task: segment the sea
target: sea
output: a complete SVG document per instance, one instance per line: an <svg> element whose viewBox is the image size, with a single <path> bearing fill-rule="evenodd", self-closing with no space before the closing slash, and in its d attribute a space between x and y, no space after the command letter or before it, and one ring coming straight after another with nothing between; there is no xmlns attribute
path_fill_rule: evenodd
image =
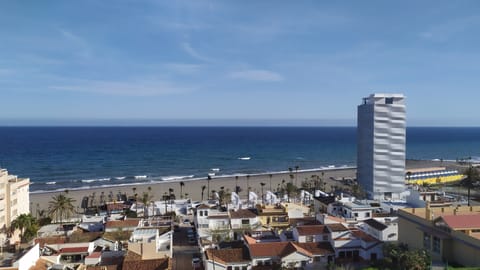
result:
<svg viewBox="0 0 480 270"><path fill-rule="evenodd" d="M257 174L287 171L298 166L299 170L352 166L356 164L356 127L0 127L0 167L8 169L9 173L31 179L30 191L34 192L71 189L80 189L92 187L127 185L184 179L205 178L209 175L216 177L231 175ZM437 159L454 160L465 158L480 159L480 128L442 127L408 127L407 132L407 158L429 160Z"/></svg>

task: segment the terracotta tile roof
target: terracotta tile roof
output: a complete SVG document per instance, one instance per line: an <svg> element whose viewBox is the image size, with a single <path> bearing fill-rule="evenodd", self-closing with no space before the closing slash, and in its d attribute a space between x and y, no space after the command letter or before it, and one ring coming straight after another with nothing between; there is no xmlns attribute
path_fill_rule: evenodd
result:
<svg viewBox="0 0 480 270"><path fill-rule="evenodd" d="M257 215L251 211L247 209L240 209L236 211L230 211L230 217L233 219L252 218L258 217L257 216Z"/></svg>
<svg viewBox="0 0 480 270"><path fill-rule="evenodd" d="M348 228L343 225L344 224L338 223L334 223L336 224L328 224L326 225L331 232L335 232L348 231Z"/></svg>
<svg viewBox="0 0 480 270"><path fill-rule="evenodd" d="M202 204L198 206L197 209L210 209L211 207L205 204Z"/></svg>
<svg viewBox="0 0 480 270"><path fill-rule="evenodd" d="M107 211L122 210L127 207L126 206L124 203L108 203L106 204L107 208Z"/></svg>
<svg viewBox="0 0 480 270"><path fill-rule="evenodd" d="M317 242L313 243L295 243L293 244L301 248L305 251L311 256L326 255L335 254L334 250L329 242Z"/></svg>
<svg viewBox="0 0 480 270"><path fill-rule="evenodd" d="M299 234L299 235L303 236L308 235L317 235L329 233L329 232L325 225L303 225L301 226L297 226L296 228Z"/></svg>
<svg viewBox="0 0 480 270"><path fill-rule="evenodd" d="M128 251L123 262L123 265L122 270L167 270L169 266L169 258L156 259L150 260L142 260L141 256L130 251Z"/></svg>
<svg viewBox="0 0 480 270"><path fill-rule="evenodd" d="M288 247L290 242L274 242L270 243L259 243L251 244L249 245L250 255L253 257L281 257L281 256L287 248Z"/></svg>
<svg viewBox="0 0 480 270"><path fill-rule="evenodd" d="M374 219L368 219L363 222L371 227L375 228L377 230L381 231L385 230L388 226Z"/></svg>
<svg viewBox="0 0 480 270"><path fill-rule="evenodd" d="M453 229L480 229L480 214L470 214L466 215L445 215L441 216L441 217L448 226Z"/></svg>
<svg viewBox="0 0 480 270"><path fill-rule="evenodd" d="M139 223L140 219L129 219L125 220L119 220L107 221L105 227L108 228L114 228L133 227L137 227Z"/></svg>
<svg viewBox="0 0 480 270"><path fill-rule="evenodd" d="M245 249L247 248L235 248L229 249L231 248L227 249L209 249L206 251L207 259L216 261L221 263L225 265L231 263L250 262L251 260L249 256L248 255L248 250Z"/></svg>
<svg viewBox="0 0 480 270"><path fill-rule="evenodd" d="M93 252L89 255L85 257L88 258L97 258L101 257L101 254L103 253L99 252Z"/></svg>
<svg viewBox="0 0 480 270"><path fill-rule="evenodd" d="M65 247L60 249L59 252L60 253L88 253L88 246L84 246L86 247Z"/></svg>
<svg viewBox="0 0 480 270"><path fill-rule="evenodd" d="M380 242L379 240L360 230L351 230L351 234L355 237L361 239L365 242Z"/></svg>
<svg viewBox="0 0 480 270"><path fill-rule="evenodd" d="M245 240L248 244L254 244L256 243L256 239L255 239L252 237L248 235L244 234L243 236Z"/></svg>
<svg viewBox="0 0 480 270"><path fill-rule="evenodd" d="M40 248L42 248L46 245L57 244L61 244L66 243L66 238L63 236L59 237L51 237L41 238L37 238L34 240L35 244L39 243Z"/></svg>

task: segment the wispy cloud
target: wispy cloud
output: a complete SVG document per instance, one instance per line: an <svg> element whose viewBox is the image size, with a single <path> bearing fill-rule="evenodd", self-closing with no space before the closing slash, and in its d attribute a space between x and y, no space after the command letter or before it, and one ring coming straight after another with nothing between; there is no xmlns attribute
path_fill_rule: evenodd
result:
<svg viewBox="0 0 480 270"><path fill-rule="evenodd" d="M148 79L141 79L143 80L123 81L112 81L90 80L73 80L74 83L59 84L48 87L53 90L66 91L85 92L89 93L110 95L131 96L155 96L184 93L194 91L194 87L182 86L172 82L164 80Z"/></svg>
<svg viewBox="0 0 480 270"><path fill-rule="evenodd" d="M214 60L200 53L195 49L191 46L191 44L187 42L182 42L181 45L182 49L193 58L201 61L208 62L214 62Z"/></svg>
<svg viewBox="0 0 480 270"><path fill-rule="evenodd" d="M283 81L284 79L281 75L275 72L266 70L258 70L250 69L252 70L247 70L231 72L229 75L232 78L237 79L241 79L257 81L267 81L274 82Z"/></svg>
<svg viewBox="0 0 480 270"><path fill-rule="evenodd" d="M83 38L78 35L77 35L70 31L63 29L59 29L59 31L63 37L64 38L68 41L74 45L72 47L77 49L76 54L84 58L90 58L92 55L91 48L87 41Z"/></svg>
<svg viewBox="0 0 480 270"><path fill-rule="evenodd" d="M423 39L433 41L440 42L444 42L450 40L454 36L463 32L472 30L475 31L480 27L480 16L470 16L451 20L441 24L437 24L424 31L419 33L419 37Z"/></svg>
<svg viewBox="0 0 480 270"><path fill-rule="evenodd" d="M203 65L196 64L180 63L167 63L162 66L168 71L172 71L179 74L192 74L198 72L202 69Z"/></svg>

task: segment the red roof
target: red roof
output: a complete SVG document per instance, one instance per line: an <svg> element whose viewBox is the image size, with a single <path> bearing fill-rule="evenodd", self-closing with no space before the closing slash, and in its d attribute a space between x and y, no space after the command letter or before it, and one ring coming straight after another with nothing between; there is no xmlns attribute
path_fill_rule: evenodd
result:
<svg viewBox="0 0 480 270"><path fill-rule="evenodd" d="M296 228L299 234L299 235L303 236L308 235L319 235L328 233L326 226L322 225L303 225L301 226L297 226Z"/></svg>
<svg viewBox="0 0 480 270"><path fill-rule="evenodd" d="M64 247L66 248L61 248L59 251L59 253L88 253L88 247Z"/></svg>
<svg viewBox="0 0 480 270"><path fill-rule="evenodd" d="M94 252L92 253L85 258L97 258L101 257L101 254L103 253L99 252Z"/></svg>
<svg viewBox="0 0 480 270"><path fill-rule="evenodd" d="M137 227L139 223L140 219L129 219L125 220L119 220L107 221L105 227L108 228L113 228L132 227Z"/></svg>
<svg viewBox="0 0 480 270"><path fill-rule="evenodd" d="M474 214L470 215L445 215L441 216L441 217L450 228L455 229L480 229L480 214Z"/></svg>
<svg viewBox="0 0 480 270"><path fill-rule="evenodd" d="M286 242L269 242L267 243L257 243L249 245L250 255L253 257L284 257L294 252L298 252L310 257L315 255L319 255L332 254L333 250L329 242L321 243L308 243Z"/></svg>

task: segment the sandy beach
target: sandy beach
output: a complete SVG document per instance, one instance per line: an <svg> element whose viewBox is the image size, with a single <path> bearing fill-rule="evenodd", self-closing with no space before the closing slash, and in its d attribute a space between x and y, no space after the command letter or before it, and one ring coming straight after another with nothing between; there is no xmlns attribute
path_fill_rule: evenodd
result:
<svg viewBox="0 0 480 270"><path fill-rule="evenodd" d="M76 200L75 204L80 210L80 205L82 198L95 192L98 197L103 191L106 195L112 192L116 194L120 192L132 196L134 187L136 188L135 193L140 195L144 192L148 192L149 186L154 200L161 200L163 194L172 188L177 198L180 198L180 182L184 181L183 193L193 200L201 200L201 188L203 185L208 186L207 179L185 179L187 180L169 181L111 187L74 190L69 190L67 196ZM316 175L320 176L322 180L326 182L326 191L330 192L334 186L342 186L341 182L333 179L351 178L355 178L356 168L330 168L328 169L323 169L293 172L294 177L293 182L300 188L301 182L306 179L311 179L312 175ZM249 184L253 191L260 195L261 193L261 187L260 183L265 183L264 192L268 190L276 190L284 179L287 183L290 179L289 172L283 172L279 173L273 173L271 178L269 174L255 175L249 177ZM247 182L247 177L243 175L238 177L237 181L234 176L222 177L213 177L210 181L210 192L213 190L219 191L222 186L231 191L235 190L236 181L243 190L240 194L241 198L246 198ZM52 192L31 193L30 197L31 211L34 216L38 209L48 209L48 203L54 195L63 192L59 191ZM458 169L458 165L454 162L448 162L421 160L407 160L407 169L431 167L441 166L445 167ZM208 191L206 188L204 194L204 200L208 195Z"/></svg>

